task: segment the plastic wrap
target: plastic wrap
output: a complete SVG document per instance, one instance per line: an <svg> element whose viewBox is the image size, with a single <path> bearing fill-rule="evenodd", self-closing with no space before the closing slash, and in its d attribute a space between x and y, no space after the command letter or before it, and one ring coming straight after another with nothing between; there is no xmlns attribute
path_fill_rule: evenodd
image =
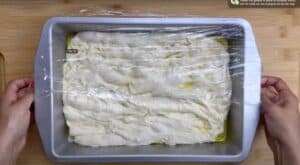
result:
<svg viewBox="0 0 300 165"><path fill-rule="evenodd" d="M83 145L96 146L119 145L145 145L154 143L177 144L188 144L218 141L220 142L225 140L224 126L231 103L231 84L230 69L241 67L239 54L241 48L232 46L229 51L228 42L232 42L242 36L242 30L232 28L225 31L221 27L217 28L208 26L199 28L186 26L187 27L159 28L151 28L149 32L139 32L137 27L135 32L83 32L68 34L66 56L64 60L63 85L63 91L64 112L69 130L71 140ZM237 64L229 66L230 59ZM232 76L244 73L236 71Z"/></svg>
<svg viewBox="0 0 300 165"><path fill-rule="evenodd" d="M93 6L87 5L89 6L82 6L79 8L71 11L64 14L66 16L75 16L94 17L172 17L177 16L178 18L178 15L169 13L168 14L164 13L156 13L138 10L130 9L124 9L120 6L112 6L111 8L107 8L99 6ZM184 14L180 15L182 16L193 16L193 15L186 13Z"/></svg>
<svg viewBox="0 0 300 165"><path fill-rule="evenodd" d="M77 155L100 153L118 155L129 152L133 155L141 154L160 154L169 153L175 156L179 153L185 155L192 154L188 151L199 152L199 160L214 161L212 157L205 157L205 155L231 155L233 159L238 160L248 152L253 139L258 120L260 73L260 64L254 38L249 24L240 19L186 18L87 18L83 17L67 18L60 17L49 21L45 27L41 42L45 47L39 48L37 59L36 77L39 81L35 88L44 89L38 92L37 108L43 105L50 106L50 112L45 110L43 114L38 111L37 119L44 119L51 122L46 125L39 126L40 131L46 143L47 151L53 145L59 149L63 148L62 153ZM120 152L108 148L104 151L101 146L126 146L137 147L141 145L160 144L197 144L201 145L195 145L189 151L180 147L176 149L150 147L150 149L121 148ZM70 142L96 148L85 150ZM76 153L71 152L70 148L76 147ZM235 155L240 152L244 152L237 159ZM229 159L220 156L220 161ZM49 56L42 52L51 52ZM51 121L46 115L51 114ZM67 135L64 131L67 124ZM50 134L46 129L51 129ZM95 157L95 161L101 160ZM64 141L67 136L68 142Z"/></svg>

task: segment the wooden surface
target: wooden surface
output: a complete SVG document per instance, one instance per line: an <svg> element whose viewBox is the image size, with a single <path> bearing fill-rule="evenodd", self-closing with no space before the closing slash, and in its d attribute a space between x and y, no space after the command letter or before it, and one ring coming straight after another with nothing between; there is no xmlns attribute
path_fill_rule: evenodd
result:
<svg viewBox="0 0 300 165"><path fill-rule="evenodd" d="M226 17L241 17L247 19L252 24L260 54L263 62L263 70L264 74L280 76L285 80L296 94L298 94L299 75L300 31L300 9L232 9L228 8L225 0L168 0L159 0L141 1L143 0L123 1L108 0L104 1L71 1L73 0L43 2L44 1L0 1L0 18L1 22L0 29L0 51L5 56L6 66L6 74L7 80L29 75L33 74L33 66L35 53L38 43L42 26L49 17L56 16L81 15L101 13L100 9L108 9L140 12L164 14L181 16L188 15ZM18 160L18 164L32 165L55 164L48 161L43 151L41 143L36 127L32 126L29 131L28 142L26 147ZM247 160L239 164L248 165L252 164L261 165L266 165L273 164L273 157L266 143L263 131L260 125L257 133L252 150Z"/></svg>
<svg viewBox="0 0 300 165"><path fill-rule="evenodd" d="M0 51L0 96L1 94L1 93L4 89L6 85L5 74L5 64L4 57L1 53Z"/></svg>

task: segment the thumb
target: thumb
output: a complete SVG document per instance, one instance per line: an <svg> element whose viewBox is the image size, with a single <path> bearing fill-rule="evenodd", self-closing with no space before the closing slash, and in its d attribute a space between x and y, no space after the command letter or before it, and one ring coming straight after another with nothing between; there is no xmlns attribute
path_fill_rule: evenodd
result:
<svg viewBox="0 0 300 165"><path fill-rule="evenodd" d="M262 90L261 97L262 101L261 106L263 114L264 113L270 114L268 113L274 113L272 112L276 105L276 104L272 102L270 98L268 96L268 91L267 91L268 89L263 88Z"/></svg>
<svg viewBox="0 0 300 165"><path fill-rule="evenodd" d="M28 88L25 92L24 94L16 103L17 106L20 106L24 108L29 109L32 103L33 103L34 97L34 93L32 88Z"/></svg>

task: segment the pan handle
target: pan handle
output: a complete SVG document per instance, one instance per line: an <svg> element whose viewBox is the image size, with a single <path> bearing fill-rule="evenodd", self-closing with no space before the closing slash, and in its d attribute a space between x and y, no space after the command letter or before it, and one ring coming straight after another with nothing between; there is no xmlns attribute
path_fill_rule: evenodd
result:
<svg viewBox="0 0 300 165"><path fill-rule="evenodd" d="M243 83L244 91L244 96L243 127L243 144L242 151L240 154L240 160L244 160L248 156L254 139L260 116L260 102L261 80L261 62L255 40L253 32L250 25L246 20L242 20L242 25L246 28L244 29L245 37L245 51L244 74L244 85Z"/></svg>
<svg viewBox="0 0 300 165"><path fill-rule="evenodd" d="M50 27L57 23L53 19L49 19L45 25L44 25L39 44L36 54L35 61L34 76L35 84L34 89L35 87L35 100L34 107L35 119L39 132L45 151L49 159L54 159L54 154L52 149L51 130L52 109L51 100L53 99L50 93L51 89L51 80L50 75L51 71L51 64L50 62L52 57L51 50L52 48L50 40L51 34Z"/></svg>

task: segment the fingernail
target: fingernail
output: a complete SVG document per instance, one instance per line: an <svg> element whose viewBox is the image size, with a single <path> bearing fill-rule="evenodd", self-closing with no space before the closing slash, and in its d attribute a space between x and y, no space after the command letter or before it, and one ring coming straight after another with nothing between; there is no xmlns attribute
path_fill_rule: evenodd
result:
<svg viewBox="0 0 300 165"><path fill-rule="evenodd" d="M267 78L262 78L261 83L263 85L267 82Z"/></svg>
<svg viewBox="0 0 300 165"><path fill-rule="evenodd" d="M32 82L28 85L28 87L33 89L34 87L34 81Z"/></svg>

